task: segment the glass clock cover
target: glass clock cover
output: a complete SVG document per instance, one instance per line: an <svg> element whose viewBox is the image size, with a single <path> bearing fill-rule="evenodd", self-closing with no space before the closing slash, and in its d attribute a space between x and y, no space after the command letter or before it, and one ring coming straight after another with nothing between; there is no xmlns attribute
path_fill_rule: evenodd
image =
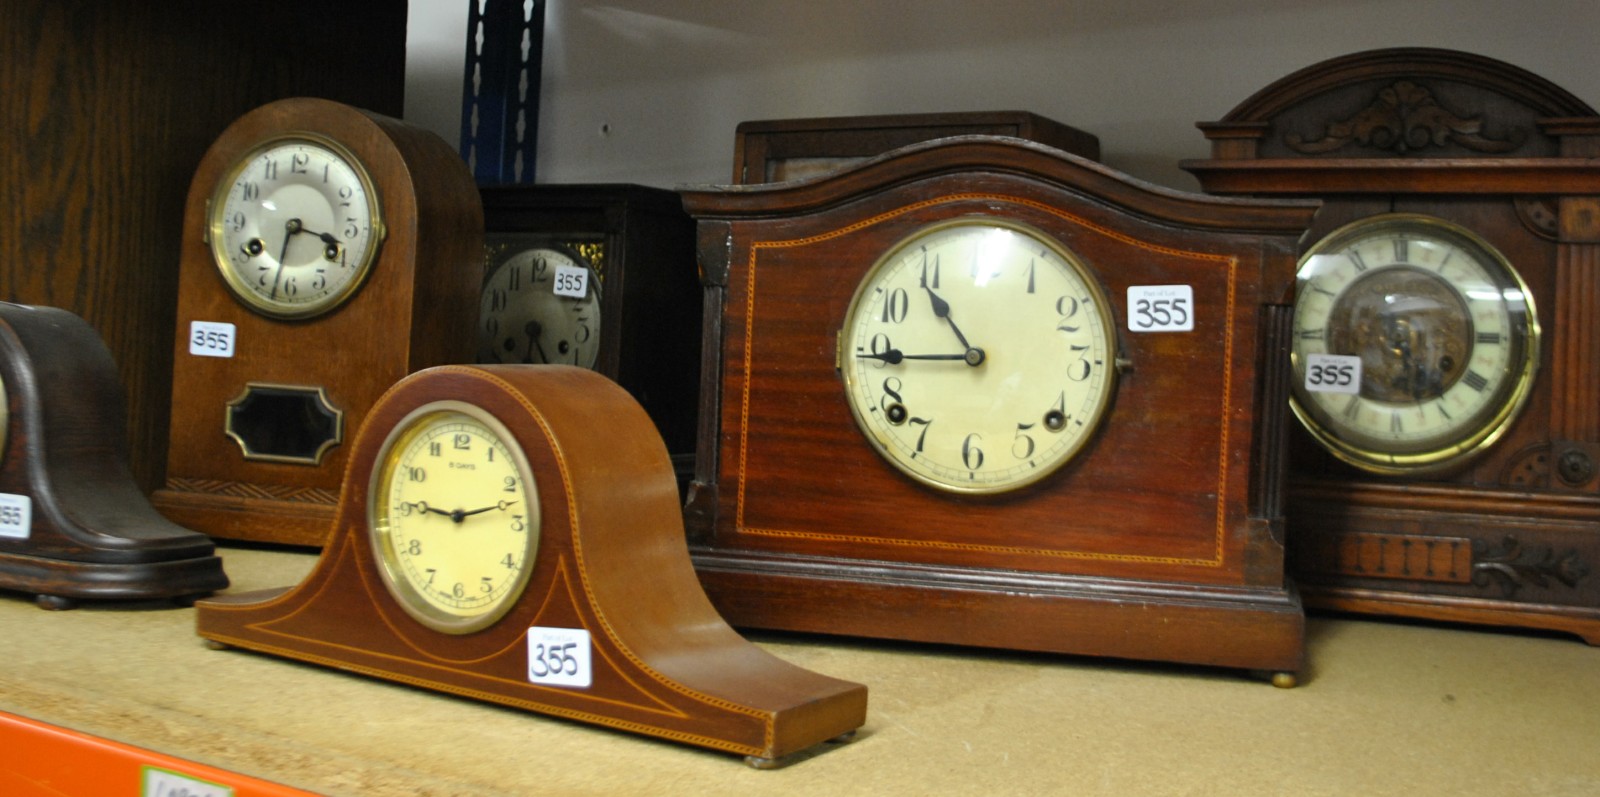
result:
<svg viewBox="0 0 1600 797"><path fill-rule="evenodd" d="M486 363L545 363L566 364L593 369L600 350L600 282L594 271L581 258L554 246L537 246L513 249L491 266L480 300L479 361Z"/></svg>
<svg viewBox="0 0 1600 797"><path fill-rule="evenodd" d="M525 587L539 543L540 515L535 484L525 456L505 427L484 411L458 401L440 401L420 407L395 426L379 453L369 497L369 515L374 551L387 587L407 613L429 627L450 633L465 633L490 626L513 604Z"/></svg>
<svg viewBox="0 0 1600 797"><path fill-rule="evenodd" d="M268 140L241 159L220 184L210 206L210 239L216 263L231 292L251 308L270 316L288 318L310 317L329 311L351 297L366 278L384 236L380 204L371 179L359 161L334 141L305 133Z"/></svg>
<svg viewBox="0 0 1600 797"><path fill-rule="evenodd" d="M1115 379L1115 340L1111 312L1097 283L1071 253L1040 233L1013 223L987 219L970 219L924 228L890 249L864 276L850 305L840 337L842 373L848 402L859 428L882 457L909 476L936 489L966 493L993 493L1016 489L1040 480L1073 458L1091 438L1111 400Z"/></svg>
<svg viewBox="0 0 1600 797"><path fill-rule="evenodd" d="M1408 473L1443 468L1464 461L1493 443L1511 423L1526 400L1536 367L1539 331L1531 295L1512 265L1490 244L1465 229L1436 218L1414 214L1389 214L1353 223L1330 234L1303 258L1298 273L1294 325L1292 408L1306 429L1335 456L1366 470L1381 473Z"/></svg>

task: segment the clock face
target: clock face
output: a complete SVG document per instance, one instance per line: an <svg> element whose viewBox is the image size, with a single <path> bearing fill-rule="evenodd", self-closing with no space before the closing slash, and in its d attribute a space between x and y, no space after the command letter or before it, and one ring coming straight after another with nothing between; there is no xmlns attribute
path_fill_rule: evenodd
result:
<svg viewBox="0 0 1600 797"><path fill-rule="evenodd" d="M331 140L302 133L267 141L238 162L220 184L210 203L209 235L215 261L231 292L249 307L265 315L282 318L305 318L325 313L350 298L366 278L385 233L378 198L368 173L354 157Z"/></svg>
<svg viewBox="0 0 1600 797"><path fill-rule="evenodd" d="M1391 214L1361 221L1331 233L1302 259L1297 281L1292 405L1297 416L1317 440L1339 458L1375 473L1408 473L1448 467L1474 455L1494 442L1514 419L1528 395L1536 365L1538 326L1530 294L1513 268L1491 245L1464 229L1435 218L1413 214Z"/></svg>
<svg viewBox="0 0 1600 797"><path fill-rule="evenodd" d="M458 401L440 401L421 406L394 427L380 451L369 495L369 517L373 546L387 588L407 612L427 626L451 633L466 633L487 627L505 613L525 588L538 547L541 520L535 485L524 454L504 426L479 408Z"/></svg>
<svg viewBox="0 0 1600 797"><path fill-rule="evenodd" d="M540 246L513 250L493 266L485 282L480 302L479 361L487 363L555 363L593 369L600 347L600 286L595 272L579 258L559 248Z"/></svg>
<svg viewBox="0 0 1600 797"><path fill-rule="evenodd" d="M1116 355L1111 310L1096 282L1071 253L1035 231L998 220L970 219L928 227L896 245L871 268L856 290L840 334L841 368L849 406L863 434L883 458L911 477L936 489L966 493L1002 493L1040 480L1073 458L1090 439L1112 398Z"/></svg>

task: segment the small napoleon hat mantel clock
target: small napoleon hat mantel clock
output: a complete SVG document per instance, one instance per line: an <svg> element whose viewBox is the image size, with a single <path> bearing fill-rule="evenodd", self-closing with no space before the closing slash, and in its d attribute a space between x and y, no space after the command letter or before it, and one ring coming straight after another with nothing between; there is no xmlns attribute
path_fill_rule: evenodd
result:
<svg viewBox="0 0 1600 797"><path fill-rule="evenodd" d="M130 474L126 449L125 404L111 353L93 328L81 318L63 309L0 303L0 589L32 593L43 608L68 609L81 599L124 600L173 599L181 603L229 585L209 537L170 522L155 511Z"/></svg>
<svg viewBox="0 0 1600 797"><path fill-rule="evenodd" d="M482 221L479 195L465 164L442 139L428 131L327 100L297 97L267 104L234 121L208 150L195 174L185 210L166 481L152 498L163 514L217 537L319 546L332 516L345 458L344 438L384 389L405 374L429 365L470 361L482 260Z"/></svg>
<svg viewBox="0 0 1600 797"><path fill-rule="evenodd" d="M666 448L643 408L619 385L592 371L568 365L457 365L427 369L403 379L375 405L355 441L333 532L314 570L299 587L223 596L198 604L197 631L212 643L266 652L540 713L744 755L758 767L853 732L865 721L867 688L792 666L748 643L722 621L701 591L686 549L678 492Z"/></svg>
<svg viewBox="0 0 1600 797"><path fill-rule="evenodd" d="M1270 84L1218 121L1199 125L1212 143L1211 159L1184 162L1209 193L1319 199L1325 202L1303 251L1294 306L1292 407L1299 421L1288 513L1291 565L1310 605L1364 612L1568 631L1600 645L1600 319L1600 119L1589 106L1534 74L1488 58L1445 50L1410 48L1363 52L1315 64Z"/></svg>
<svg viewBox="0 0 1600 797"><path fill-rule="evenodd" d="M1303 618L1297 596L1283 578L1279 482L1286 411L1287 327L1296 242L1311 220L1316 204L1223 200L1153 188L1063 151L1010 137L968 136L917 143L811 180L684 190L685 205L699 223L699 250L709 301L703 367L708 373L695 483L686 509L696 567L713 601L732 624L1007 648L1154 659L1273 671L1289 684L1303 656Z"/></svg>

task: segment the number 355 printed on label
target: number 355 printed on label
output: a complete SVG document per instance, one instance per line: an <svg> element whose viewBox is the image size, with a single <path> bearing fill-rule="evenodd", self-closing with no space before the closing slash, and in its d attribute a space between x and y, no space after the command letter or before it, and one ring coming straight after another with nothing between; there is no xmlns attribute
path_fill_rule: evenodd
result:
<svg viewBox="0 0 1600 797"><path fill-rule="evenodd" d="M1173 332L1192 331L1194 327L1194 308L1192 287L1188 285L1163 285L1159 286L1129 286L1127 290L1127 307L1128 329L1132 332Z"/></svg>
<svg viewBox="0 0 1600 797"><path fill-rule="evenodd" d="M590 635L587 630L544 627L531 627L527 634L528 654L528 678L531 683L549 685L588 688L592 683L592 659Z"/></svg>
<svg viewBox="0 0 1600 797"><path fill-rule="evenodd" d="M1359 356L1315 353L1307 355L1304 371L1305 375L1304 389L1308 392L1345 394L1359 394L1362 376L1362 360Z"/></svg>

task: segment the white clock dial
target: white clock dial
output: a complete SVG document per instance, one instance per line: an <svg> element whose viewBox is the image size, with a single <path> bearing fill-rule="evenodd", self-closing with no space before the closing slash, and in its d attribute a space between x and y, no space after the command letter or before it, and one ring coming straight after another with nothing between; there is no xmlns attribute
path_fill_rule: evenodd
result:
<svg viewBox="0 0 1600 797"><path fill-rule="evenodd" d="M1070 460L1089 442L1111 400L1116 355L1111 310L1094 280L1072 254L1039 232L997 220L973 219L931 227L898 244L871 269L859 285L840 334L840 365L851 410L864 436L887 461L923 484L954 492L989 493L1011 490L1040 480Z"/></svg>
<svg viewBox="0 0 1600 797"><path fill-rule="evenodd" d="M593 270L572 255L557 248L537 247L517 251L497 263L487 278L480 299L479 362L568 364L593 369L600 349L600 284Z"/></svg>
<svg viewBox="0 0 1600 797"><path fill-rule="evenodd" d="M445 401L421 407L396 426L380 453L368 503L374 548L387 586L407 612L423 623L444 631L460 634L485 627L501 616L518 598L531 572L540 532L540 515L535 485L524 455L504 427L489 415L465 403Z"/></svg>
<svg viewBox="0 0 1600 797"><path fill-rule="evenodd" d="M365 280L385 234L379 202L369 175L354 157L332 141L298 135L269 141L248 154L230 172L211 201L209 234L214 256L228 287L240 300L261 313L274 317L299 318L323 314L349 299Z"/></svg>

